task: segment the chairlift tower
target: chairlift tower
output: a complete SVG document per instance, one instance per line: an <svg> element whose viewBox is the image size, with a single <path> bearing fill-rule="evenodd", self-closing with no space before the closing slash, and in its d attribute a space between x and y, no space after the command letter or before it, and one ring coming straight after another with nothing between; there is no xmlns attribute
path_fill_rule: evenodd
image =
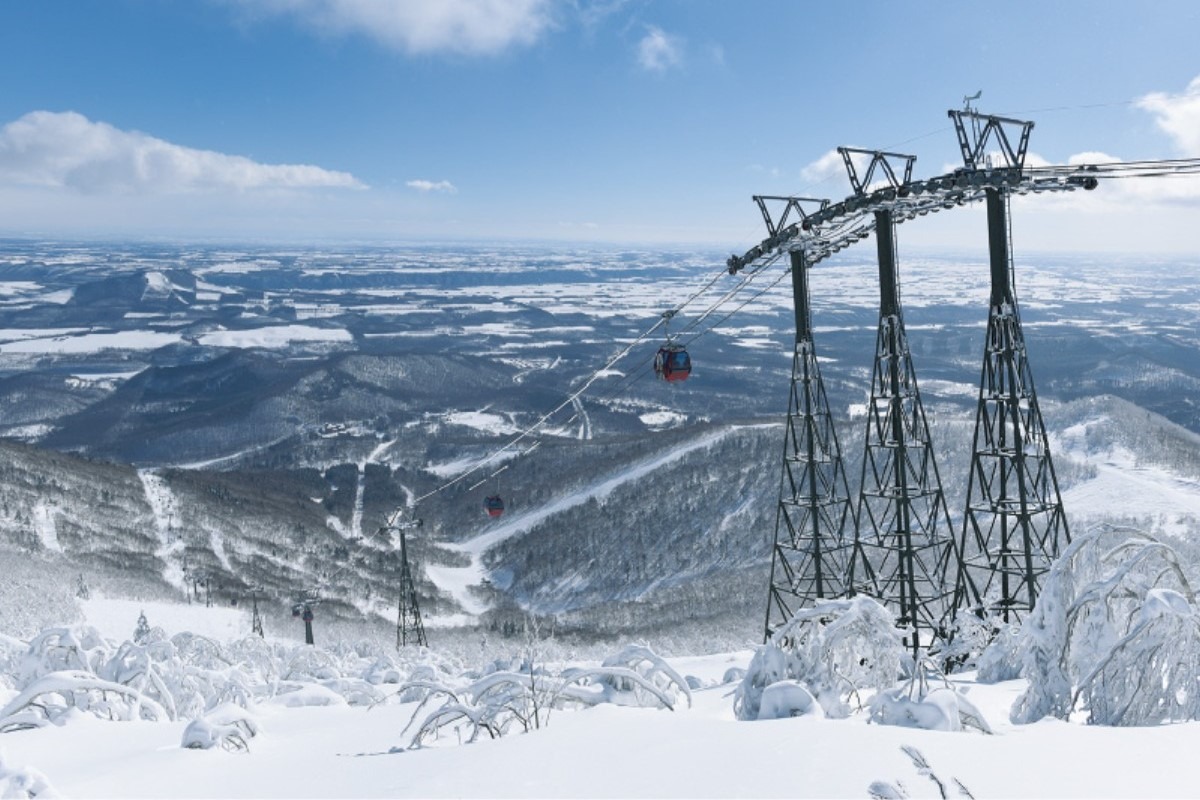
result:
<svg viewBox="0 0 1200 800"><path fill-rule="evenodd" d="M1043 577L1070 537L1022 333L1012 257L1008 186L1019 184L1032 122L989 116L969 110L949 112L957 132L965 167L971 171L986 167L1011 173L1010 179L986 188L990 270L990 299L967 497L959 545L960 559L955 587L954 611L968 606L978 614L997 613L1007 622L1033 610ZM1019 128L1019 139L1014 147L1007 133ZM984 152L990 144L999 149L992 154Z"/></svg>
<svg viewBox="0 0 1200 800"><path fill-rule="evenodd" d="M263 592L263 587L259 586L255 586L250 589L252 604L252 634L257 634L261 638L265 636L261 617L258 605L258 595Z"/></svg>
<svg viewBox="0 0 1200 800"><path fill-rule="evenodd" d="M292 606L292 616L301 618L305 626L305 642L309 645L314 645L313 625L312 625L315 615L313 609L322 602L316 589L310 589L303 593Z"/></svg>
<svg viewBox="0 0 1200 800"><path fill-rule="evenodd" d="M849 543L845 538L851 504L850 496L834 424L820 372L813 337L807 260L803 248L790 251L796 330L782 469L765 626L765 640L797 611L821 600L844 597ZM824 209L828 201L804 198L755 196L771 236L775 236L795 209L799 218L806 218L804 204L817 203ZM772 216L770 204L786 203L777 220Z"/></svg>
<svg viewBox="0 0 1200 800"><path fill-rule="evenodd" d="M896 614L897 624L908 631L905 642L914 654L941 638L953 588L947 582L947 571L954 559L954 539L904 326L897 269L893 212L886 207L874 211L880 283L880 311L857 511L858 525L847 578L849 592L873 595ZM864 197L878 169L894 191L910 181L914 156L839 147L857 198ZM860 181L853 157L870 156L870 165ZM897 176L891 160L904 160L903 179Z"/></svg>
<svg viewBox="0 0 1200 800"><path fill-rule="evenodd" d="M393 518L386 528L399 534L401 567L396 636L396 646L398 650L410 644L421 647L428 646L409 560L407 554L407 530L421 527L423 520L415 519L397 523Z"/></svg>

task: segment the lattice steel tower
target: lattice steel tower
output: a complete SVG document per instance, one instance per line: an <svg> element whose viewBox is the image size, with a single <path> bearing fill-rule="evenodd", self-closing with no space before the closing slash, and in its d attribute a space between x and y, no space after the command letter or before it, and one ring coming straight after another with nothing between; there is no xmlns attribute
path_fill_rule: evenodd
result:
<svg viewBox="0 0 1200 800"><path fill-rule="evenodd" d="M956 561L954 540L904 326L897 273L893 215L888 208L874 211L880 282L880 314L867 423L857 517L859 526L848 574L849 590L874 596L897 615L897 624L910 630L905 643L915 653L941 636L953 591L946 572ZM913 156L840 147L856 195L861 197L878 167L895 190L910 180ZM853 159L853 155L872 157L864 179L858 180ZM898 178L889 164L889 159L905 159L904 178Z"/></svg>
<svg viewBox="0 0 1200 800"><path fill-rule="evenodd" d="M407 553L407 542L406 530L421 527L422 521L418 519L398 523L393 519L389 521L388 529L399 534L400 542L401 569L396 636L397 650L410 644L422 647L427 647L427 640L418 603L418 599Z"/></svg>
<svg viewBox="0 0 1200 800"><path fill-rule="evenodd" d="M846 538L850 507L850 497L839 446L816 355L811 324L807 261L803 249L790 251L796 326L793 362L782 471L765 626L766 639L798 610L819 600L846 596L845 579L851 542ZM785 200L803 216L802 198L756 198L773 236L778 228L764 204L764 200ZM786 209L779 224L787 220Z"/></svg>
<svg viewBox="0 0 1200 800"><path fill-rule="evenodd" d="M954 609L970 607L978 613L1000 613L1006 622L1033 609L1042 579L1064 543L1069 543L1069 534L1021 328L1010 245L1009 190L1004 180L986 189L991 284L989 309L967 498L959 547L961 558L955 588ZM949 111L955 124L966 168L973 170L990 168L1010 174L1009 186L1019 184L1032 123L969 112ZM1020 126L1020 137L1014 149L1005 127ZM990 141L999 149L990 156L983 155Z"/></svg>

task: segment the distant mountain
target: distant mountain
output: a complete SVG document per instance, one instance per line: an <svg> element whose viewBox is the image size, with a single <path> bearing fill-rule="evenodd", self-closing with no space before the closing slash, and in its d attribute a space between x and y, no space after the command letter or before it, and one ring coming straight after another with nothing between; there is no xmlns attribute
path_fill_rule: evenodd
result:
<svg viewBox="0 0 1200 800"><path fill-rule="evenodd" d="M80 307L93 309L103 307L148 312L182 310L196 302L196 277L185 270L147 270L125 275L115 275L82 284L75 289L71 304Z"/></svg>

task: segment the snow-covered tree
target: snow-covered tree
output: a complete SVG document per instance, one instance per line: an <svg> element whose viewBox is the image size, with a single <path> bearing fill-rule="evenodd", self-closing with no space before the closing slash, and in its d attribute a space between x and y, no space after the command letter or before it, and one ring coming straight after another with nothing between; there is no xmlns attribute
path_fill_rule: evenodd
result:
<svg viewBox="0 0 1200 800"><path fill-rule="evenodd" d="M147 619L143 611L139 613L136 627L133 634L133 642L137 644L144 644L149 636L151 630Z"/></svg>
<svg viewBox="0 0 1200 800"><path fill-rule="evenodd" d="M1169 721L1200 719L1200 690L1195 681L1200 669L1200 611L1177 554L1171 547L1143 533L1115 527L1101 527L1073 541L1050 570L1035 609L1023 625L1021 635L1022 675L1030 682L1027 690L1016 701L1009 716L1016 723L1032 722L1048 715L1066 719L1075 711L1086 711L1090 723L1110 725L1146 725Z"/></svg>

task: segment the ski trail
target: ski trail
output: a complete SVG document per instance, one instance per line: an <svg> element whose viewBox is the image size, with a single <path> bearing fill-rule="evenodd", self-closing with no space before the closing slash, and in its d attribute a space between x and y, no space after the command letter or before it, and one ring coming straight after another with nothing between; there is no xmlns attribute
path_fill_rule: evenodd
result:
<svg viewBox="0 0 1200 800"><path fill-rule="evenodd" d="M382 443L375 447L365 459L357 463L358 472L355 498L348 532L339 523L335 529L348 538L360 538L365 536L362 524L364 513L364 503L366 472L367 465L371 463L378 463L382 455L398 441L394 439Z"/></svg>
<svg viewBox="0 0 1200 800"><path fill-rule="evenodd" d="M198 470L208 469L217 465L232 461L249 454L266 450L291 438L294 434L288 433L269 442L227 455L200 461L176 464L172 465L179 469Z"/></svg>
<svg viewBox="0 0 1200 800"><path fill-rule="evenodd" d="M579 432L577 438L581 440L588 440L592 439L592 429L590 417L585 410L582 402L579 397L574 397L572 401L576 414L580 419L581 423Z"/></svg>
<svg viewBox="0 0 1200 800"><path fill-rule="evenodd" d="M481 560L485 552L500 543L525 532L551 516L583 504L593 498L603 503L614 490L626 483L638 480L650 473L680 459L697 450L708 447L735 432L754 428L775 427L774 423L751 426L734 426L711 432L695 440L628 468L597 483L560 497L535 510L523 514L510 521L498 525L462 543L441 544L445 549L468 554L472 563L464 567L425 565L425 572L438 588L450 594L463 610L477 616L487 610L488 606L473 596L469 588L482 584L488 573Z"/></svg>
<svg viewBox="0 0 1200 800"><path fill-rule="evenodd" d="M176 516L178 511L176 498L164 478L148 469L139 469L137 473L143 487L146 500L152 511L155 532L159 541L159 546L154 555L163 562L163 576L167 583L187 592L187 585L179 557L185 549L182 539L176 534L174 529Z"/></svg>
<svg viewBox="0 0 1200 800"><path fill-rule="evenodd" d="M214 528L208 528L210 547L218 561L227 572L233 573L234 569L225 550L223 534L218 530Z"/></svg>
<svg viewBox="0 0 1200 800"><path fill-rule="evenodd" d="M58 539L55 518L58 510L46 502L39 502L32 508L32 522L34 530L44 549L63 553L63 548Z"/></svg>
<svg viewBox="0 0 1200 800"><path fill-rule="evenodd" d="M353 537L361 537L363 534L362 526L363 512L363 504L365 489L365 471L366 461L358 463L358 471L356 483L356 492L350 524L350 535Z"/></svg>
<svg viewBox="0 0 1200 800"><path fill-rule="evenodd" d="M382 456L386 451L396 444L397 440L393 439L382 443L372 450L372 452L367 457L366 462L371 463L379 463Z"/></svg>

